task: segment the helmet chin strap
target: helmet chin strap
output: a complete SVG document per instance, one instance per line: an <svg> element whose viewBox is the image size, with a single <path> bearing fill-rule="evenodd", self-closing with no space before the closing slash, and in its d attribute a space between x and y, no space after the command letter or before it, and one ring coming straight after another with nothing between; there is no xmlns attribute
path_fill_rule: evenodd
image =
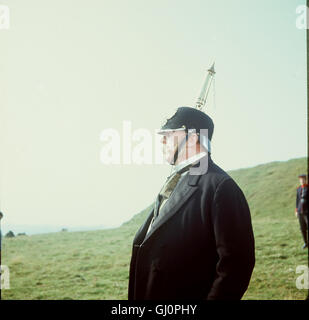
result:
<svg viewBox="0 0 309 320"><path fill-rule="evenodd" d="M172 165L175 165L178 158L180 152L183 148L188 140L189 134L188 132L187 132L185 137L177 147L175 152L174 154L173 161Z"/></svg>

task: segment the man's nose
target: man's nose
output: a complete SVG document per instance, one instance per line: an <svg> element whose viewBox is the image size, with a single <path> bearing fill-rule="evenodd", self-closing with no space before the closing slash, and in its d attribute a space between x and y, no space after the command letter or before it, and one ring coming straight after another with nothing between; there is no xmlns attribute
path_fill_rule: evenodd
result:
<svg viewBox="0 0 309 320"><path fill-rule="evenodd" d="M166 144L166 136L163 136L161 139L161 143L164 144Z"/></svg>

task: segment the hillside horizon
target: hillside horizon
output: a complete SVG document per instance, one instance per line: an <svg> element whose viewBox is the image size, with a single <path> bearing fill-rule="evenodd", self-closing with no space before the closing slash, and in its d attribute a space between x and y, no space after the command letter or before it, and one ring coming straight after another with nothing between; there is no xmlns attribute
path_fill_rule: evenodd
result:
<svg viewBox="0 0 309 320"><path fill-rule="evenodd" d="M10 268L11 289L2 291L2 299L103 299L120 300L127 299L127 292L129 269L133 237L150 212L152 204L150 205L117 228L111 229L74 232L59 232L3 239L2 256L2 263ZM247 169L232 170L228 172L244 192L250 208L255 239L256 263L249 287L243 298L248 300L265 299L293 299L300 300L306 298L307 291L296 288L295 281L298 276L296 271L297 267L307 265L308 252L301 249L302 239L297 218L294 214L296 189L299 183L297 178L299 173L307 172L307 158L299 158L281 162L273 162Z"/></svg>
<svg viewBox="0 0 309 320"><path fill-rule="evenodd" d="M136 214L134 214L130 219L122 222L117 225L90 225L78 226L62 225L42 224L38 225L32 224L27 225L25 224L5 224L5 216L2 220L1 224L2 236L4 236L8 231L13 231L15 235L25 232L28 235L43 234L47 234L51 233L60 232L62 228L68 229L68 232L77 232L101 230L110 229L114 229L119 227L124 224L128 223ZM258 169L262 166L269 166L278 164L283 163L287 163L291 161L304 160L308 157L301 157L299 158L294 158L287 160L275 160L270 162L258 164L258 165L225 171L232 176L238 176L238 172L243 170L247 170ZM150 204L146 209L152 206ZM298 173L303 173L302 171ZM142 212L145 210L143 208Z"/></svg>

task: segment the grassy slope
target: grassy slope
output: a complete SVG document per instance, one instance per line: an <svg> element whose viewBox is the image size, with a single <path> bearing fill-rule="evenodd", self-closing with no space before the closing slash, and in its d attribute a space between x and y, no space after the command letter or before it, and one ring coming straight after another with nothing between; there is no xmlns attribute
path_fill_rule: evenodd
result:
<svg viewBox="0 0 309 320"><path fill-rule="evenodd" d="M44 234L10 239L5 239L3 244L2 263L10 267L11 277L11 290L2 290L2 299L127 299L127 292L128 274L132 240L137 230L149 212L148 208L117 229L94 231ZM307 171L306 158L281 162L274 162L252 168L233 171L229 173L242 188L247 198L251 210L256 243L256 264L250 285L243 299L303 299L307 296L305 290L298 290L295 285L295 281L298 275L294 272L297 265L307 265L307 252L301 249L302 241L297 220L294 215L295 195L298 174Z"/></svg>

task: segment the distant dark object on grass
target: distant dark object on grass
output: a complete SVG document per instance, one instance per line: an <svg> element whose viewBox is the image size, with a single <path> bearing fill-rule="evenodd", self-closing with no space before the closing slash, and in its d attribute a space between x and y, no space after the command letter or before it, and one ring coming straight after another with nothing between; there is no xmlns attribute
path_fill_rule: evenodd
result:
<svg viewBox="0 0 309 320"><path fill-rule="evenodd" d="M15 237L15 233L14 235L13 231L9 231L5 236L7 238L11 238Z"/></svg>
<svg viewBox="0 0 309 320"><path fill-rule="evenodd" d="M18 233L17 236L26 236L26 233L24 232L22 233Z"/></svg>
<svg viewBox="0 0 309 320"><path fill-rule="evenodd" d="M67 228L63 228L62 227L61 232L68 232L68 229Z"/></svg>

